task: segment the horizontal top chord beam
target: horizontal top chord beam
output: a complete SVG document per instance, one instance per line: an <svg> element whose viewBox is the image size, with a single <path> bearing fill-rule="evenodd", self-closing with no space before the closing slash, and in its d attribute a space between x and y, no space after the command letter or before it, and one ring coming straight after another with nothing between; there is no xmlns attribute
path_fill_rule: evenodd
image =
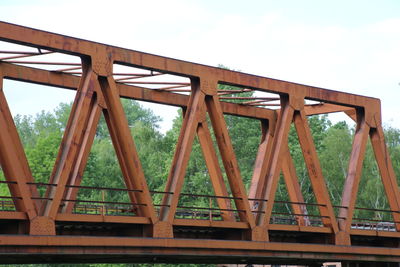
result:
<svg viewBox="0 0 400 267"><path fill-rule="evenodd" d="M380 101L379 99L341 92L264 77L237 72L165 57L150 54L118 47L107 45L85 40L25 27L4 22L0 22L0 40L63 53L78 56L98 56L107 57L114 63L130 66L138 66L142 68L164 72L187 77L205 77L225 84L244 87L273 93L294 95L304 97L308 99L354 107L372 108L375 111L380 109Z"/></svg>

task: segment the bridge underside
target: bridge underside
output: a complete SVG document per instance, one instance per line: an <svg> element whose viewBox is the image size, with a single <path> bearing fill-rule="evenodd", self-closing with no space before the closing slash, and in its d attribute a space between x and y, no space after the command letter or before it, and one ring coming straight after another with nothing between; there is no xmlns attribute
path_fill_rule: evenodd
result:
<svg viewBox="0 0 400 267"><path fill-rule="evenodd" d="M300 227L292 225L271 225L268 234L270 242L258 241L247 241L248 229L216 227L209 221L204 221L203 226L191 225L187 222L176 220L173 227L174 238L162 238L142 237L149 228L149 224L115 223L110 223L110 217L100 215L103 222L61 221L56 221L57 236L12 234L16 230L10 231L12 225L18 225L21 233L24 226L24 221L9 221L9 226L3 221L3 233L9 233L1 236L0 253L0 264L46 263L189 263L276 264L300 264L309 265L335 261L352 264L367 262L367 266L400 262L399 237L392 232L369 230L352 230L351 239L351 245L335 245L335 237L329 229L321 227Z"/></svg>
<svg viewBox="0 0 400 267"><path fill-rule="evenodd" d="M316 264L326 261L400 263L400 192L384 139L381 117L380 101L376 99L226 70L143 53L0 22L0 41L28 47L34 50L20 52L12 51L0 51L11 56L0 58L0 162L5 180L0 182L8 188L10 195L0 197L0 263L85 262L257 263ZM76 95L51 176L46 183L35 181L3 91L3 82L6 79L50 86L76 91ZM164 191L150 190L148 186L150 178L145 176L120 98L126 98L182 108L183 120ZM308 122L307 116L343 112L355 121L356 127L340 205L332 204ZM123 177L125 188L91 187L81 185L83 175L102 113L105 119ZM248 191L240 172L225 119L227 114L260 121L260 142ZM388 210L375 210L368 207L355 207L366 148L369 139L371 144L389 205ZM199 141L214 194L199 195L181 193L195 137ZM288 137L291 126L296 132L313 193L316 203L307 203L304 199L290 152ZM105 201L101 200L79 199L78 190L123 192L130 197L128 202ZM355 210L389 213L391 222L368 218L354 218ZM20 58L36 58L51 55L73 57L65 62L24 61ZM276 201L275 197L281 175L285 182L289 201ZM181 197L206 199L201 206L185 206L180 203ZM274 205L285 205L290 212L276 211ZM117 72L118 67L127 71Z"/></svg>
<svg viewBox="0 0 400 267"><path fill-rule="evenodd" d="M301 243L264 242L244 241L209 240L187 239L167 239L112 237L73 236L57 237L35 237L23 238L14 236L5 238L8 245L0 247L1 263L5 264L30 263L193 263L272 264L302 264L306 265L319 264L326 262L359 263L368 262L370 267L374 263L400 263L400 254L393 253L393 249L328 245L321 245Z"/></svg>

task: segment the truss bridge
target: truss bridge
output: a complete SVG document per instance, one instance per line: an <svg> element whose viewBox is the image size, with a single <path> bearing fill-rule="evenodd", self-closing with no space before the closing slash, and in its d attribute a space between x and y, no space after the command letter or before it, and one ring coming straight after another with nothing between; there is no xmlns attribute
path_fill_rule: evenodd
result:
<svg viewBox="0 0 400 267"><path fill-rule="evenodd" d="M5 177L0 183L11 193L0 197L0 263L87 262L259 263L314 264L330 261L338 261L351 264L359 263L396 265L400 260L400 192L384 138L380 99L335 91L217 68L107 45L16 25L0 21L0 42L5 48L0 50L0 164ZM4 80L51 86L55 90L68 89L76 94L52 173L46 182L35 181L3 89ZM146 177L121 103L120 98L131 99L182 108L183 120L164 190L149 188L150 177ZM330 198L308 121L308 116L344 112L356 125L348 168L339 205L334 205ZM82 185L83 175L101 116L105 118L112 142L124 179L124 187L118 188L106 186L97 187ZM261 137L250 183L247 189L240 171L225 118L229 115L259 120ZM368 139L371 144L389 205L388 209L381 210L355 206ZM199 141L214 192L207 194L189 194L182 192L187 167L195 138ZM296 132L315 199L315 203L307 203L304 199L288 143L288 137L291 126ZM79 199L78 192L89 189L103 195L118 191L130 197L125 201ZM393 220L354 217L357 209L388 214ZM279 201L275 198L281 176L286 184L288 201ZM186 205L179 202L182 197L194 200L201 199L203 205ZM280 205L287 209L274 209Z"/></svg>

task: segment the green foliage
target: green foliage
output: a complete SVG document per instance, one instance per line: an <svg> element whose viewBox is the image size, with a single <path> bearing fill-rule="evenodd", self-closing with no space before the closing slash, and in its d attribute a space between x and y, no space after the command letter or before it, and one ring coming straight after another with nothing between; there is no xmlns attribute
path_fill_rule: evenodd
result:
<svg viewBox="0 0 400 267"><path fill-rule="evenodd" d="M397 177L400 178L400 130L389 126L385 130L385 137L386 143L388 147L390 155L392 160L392 164Z"/></svg>
<svg viewBox="0 0 400 267"><path fill-rule="evenodd" d="M163 136L157 129L160 118L154 115L151 110L142 108L138 102L124 99L121 100L131 133L134 140L144 173L151 190L160 189L165 173L165 165L161 162L165 160L165 146ZM111 140L106 122L102 117L97 128L96 136L85 171L82 185L98 187L125 188L125 183L117 157ZM107 191L105 194L100 191L86 190L82 189L80 192L79 198L89 200L100 200L111 201L128 202L129 198L127 192L117 191Z"/></svg>
<svg viewBox="0 0 400 267"><path fill-rule="evenodd" d="M256 157L259 144L261 140L261 125L258 120L235 116L225 115L225 118L228 130L241 173L244 182L248 187L251 181L253 169Z"/></svg>
<svg viewBox="0 0 400 267"><path fill-rule="evenodd" d="M197 138L195 138L186 170L185 181L182 190L183 193L188 194L213 195L213 191L201 148ZM165 138L165 148L169 151L166 155L167 159L164 161L165 165L166 175L164 179L168 177L168 172L172 162L176 147L175 147L180 134L182 122L182 113L180 110L173 123L171 130L166 133ZM190 196L181 196L179 205L186 206L193 206L194 201L198 207L207 207L209 204L207 199L203 197L194 198ZM164 191L165 182L160 189Z"/></svg>
<svg viewBox="0 0 400 267"><path fill-rule="evenodd" d="M323 172L333 205L340 205L341 196L344 182L347 175L347 170L351 151L352 139L352 134L347 124L339 123L330 128L326 131L326 135L320 144L325 148L320 151L320 160Z"/></svg>

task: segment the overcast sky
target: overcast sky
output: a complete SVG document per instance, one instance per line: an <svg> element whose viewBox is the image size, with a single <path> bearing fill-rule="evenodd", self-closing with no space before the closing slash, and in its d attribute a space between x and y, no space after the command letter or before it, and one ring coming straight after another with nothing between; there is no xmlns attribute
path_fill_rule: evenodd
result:
<svg viewBox="0 0 400 267"><path fill-rule="evenodd" d="M35 1L1 0L0 5L0 19L4 21L63 34L151 53L214 66L221 64L240 71L279 79L380 98L382 102L384 123L400 128L400 103L400 0L358 1L344 0L258 1L212 0L124 1L87 1L80 0L58 1ZM33 101L40 110L47 106L51 111L61 101L66 99L65 95L57 96L47 94L36 101L29 97L32 104L28 104L26 96L19 94L7 96L14 113L35 113ZM170 118L167 117L163 129L168 127ZM14 86L8 82L5 86Z"/></svg>

